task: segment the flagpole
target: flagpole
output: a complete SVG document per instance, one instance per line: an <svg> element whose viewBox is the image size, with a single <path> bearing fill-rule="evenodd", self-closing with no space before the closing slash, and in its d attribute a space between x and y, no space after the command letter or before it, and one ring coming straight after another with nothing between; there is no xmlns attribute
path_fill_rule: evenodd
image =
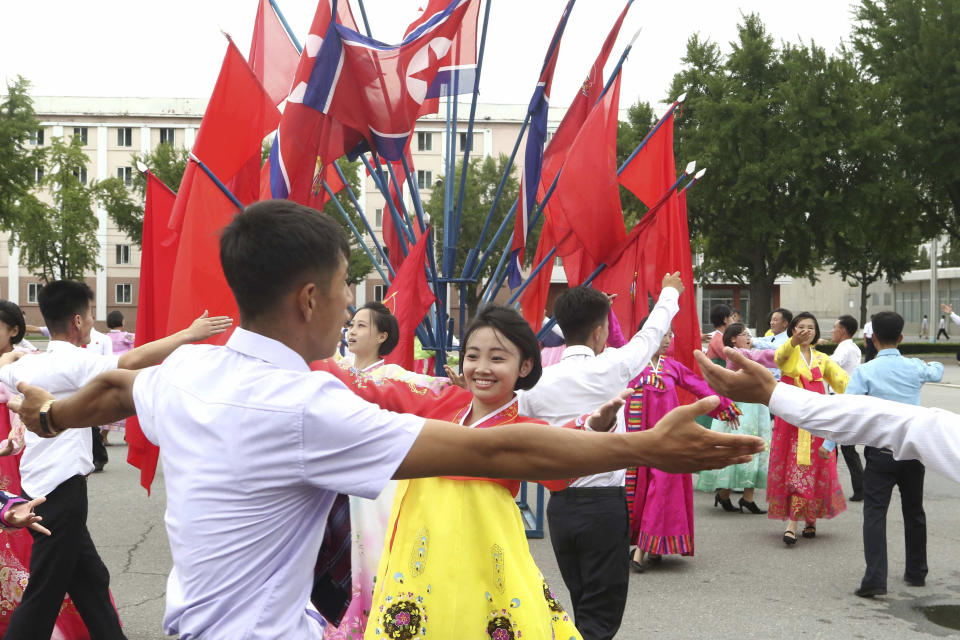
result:
<svg viewBox="0 0 960 640"><path fill-rule="evenodd" d="M371 166L365 156L361 155L360 158L373 179L375 184L384 196L387 208L392 219L397 232L401 250L405 258L409 252L407 244L408 240L413 240L408 238L406 225L401 219L399 211L396 208L388 191L385 190L376 174L376 170Z"/></svg>
<svg viewBox="0 0 960 640"><path fill-rule="evenodd" d="M227 198L231 200L238 209L243 210L244 206L239 200L209 168L190 151L188 156L190 160L194 161L215 184Z"/></svg>
<svg viewBox="0 0 960 640"><path fill-rule="evenodd" d="M354 207L360 215L360 217L364 224L367 231L370 235L379 254L382 258L388 269L391 275L391 278L395 277L395 273L389 261L389 257L377 239L367 217L364 213L350 185L347 181L342 171L335 161L333 165L337 173L339 178L346 189L349 198Z"/></svg>
<svg viewBox="0 0 960 640"><path fill-rule="evenodd" d="M359 7L366 34L368 37L372 38L371 30L369 24L364 5L363 0L357 0Z"/></svg>
<svg viewBox="0 0 960 640"><path fill-rule="evenodd" d="M502 254L501 258L495 270L487 284L484 288L482 294L482 299L486 302L492 300L495 294L492 295L494 284L498 293L507 275L504 266L510 254L510 250L505 250Z"/></svg>
<svg viewBox="0 0 960 640"><path fill-rule="evenodd" d="M378 262L364 241L362 235L350 218L348 214L338 200L326 181L324 180L322 184L329 196L330 200L334 202L341 215L348 225L381 277L389 287L391 281L381 268Z"/></svg>
<svg viewBox="0 0 960 640"><path fill-rule="evenodd" d="M297 50L298 54L302 54L302 47L297 39L284 15L277 4L276 0L269 0L270 5L272 6L278 17L288 36Z"/></svg>
<svg viewBox="0 0 960 640"><path fill-rule="evenodd" d="M512 221L519 203L515 201L488 245L475 269L472 268L467 277L475 280L479 279L479 275L495 246L511 221ZM506 253L510 253L508 248L505 248Z"/></svg>
<svg viewBox="0 0 960 640"><path fill-rule="evenodd" d="M361 155L360 157L384 198L388 207L394 215L394 220L398 233L405 240L404 244L408 243L412 246L415 242L415 237L404 207L399 186L394 179L395 187L398 195L399 205L395 204L389 192L389 178L383 169L376 152L371 152L376 168L370 165L365 156Z"/></svg>
<svg viewBox="0 0 960 640"><path fill-rule="evenodd" d="M644 138L620 167L617 171L619 176L625 169L633 159L663 124L666 120L682 103L686 96L685 92L673 103L669 109Z"/></svg>

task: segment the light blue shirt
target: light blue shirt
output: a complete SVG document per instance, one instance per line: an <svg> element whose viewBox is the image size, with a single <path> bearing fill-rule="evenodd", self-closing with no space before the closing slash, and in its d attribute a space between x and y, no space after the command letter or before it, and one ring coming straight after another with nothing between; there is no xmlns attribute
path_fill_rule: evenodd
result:
<svg viewBox="0 0 960 640"><path fill-rule="evenodd" d="M896 348L881 349L874 359L859 366L853 373L845 390L845 394L866 395L911 405L919 405L921 388L924 383L941 381L943 374L943 365L938 362L927 363L917 358L904 358ZM833 449L836 443L826 440L823 446L829 450Z"/></svg>

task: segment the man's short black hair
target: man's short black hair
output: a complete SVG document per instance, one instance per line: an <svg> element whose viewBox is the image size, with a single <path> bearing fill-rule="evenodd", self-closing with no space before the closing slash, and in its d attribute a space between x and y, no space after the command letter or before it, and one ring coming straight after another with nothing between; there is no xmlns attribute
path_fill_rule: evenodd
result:
<svg viewBox="0 0 960 640"><path fill-rule="evenodd" d="M729 305L723 303L719 303L712 306L710 312L710 318L711 322L716 329L718 329L726 324L729 319L733 314L733 311Z"/></svg>
<svg viewBox="0 0 960 640"><path fill-rule="evenodd" d="M875 314L872 319L873 325L873 334L879 343L886 345L897 344L902 334L904 323L904 319L898 313L891 311L882 311Z"/></svg>
<svg viewBox="0 0 960 640"><path fill-rule="evenodd" d="M845 330L850 337L854 336L859 326L858 322L852 315L843 315L838 318L838 322Z"/></svg>
<svg viewBox="0 0 960 640"><path fill-rule="evenodd" d="M488 304L481 308L468 325L464 333L460 349L460 367L461 373L471 334L484 327L491 328L515 345L520 353L521 363L528 358L532 360L532 368L528 374L517 379L515 389L531 389L539 380L543 371L539 344L535 335L530 326L520 313L511 307L494 304Z"/></svg>
<svg viewBox="0 0 960 640"><path fill-rule="evenodd" d="M596 327L602 325L609 313L611 303L606 294L587 286L576 286L565 291L554 301L554 314L568 345L585 344Z"/></svg>
<svg viewBox="0 0 960 640"><path fill-rule="evenodd" d="M769 319L772 319L772 315L775 313L779 313L782 319L786 321L789 324L793 319L793 315L791 311L785 308L777 308L772 311Z"/></svg>
<svg viewBox="0 0 960 640"><path fill-rule="evenodd" d="M309 279L324 287L330 276L340 265L341 259L348 259L350 251L348 242L340 226L326 214L288 200L266 200L248 206L224 228L220 241L220 259L224 274L236 300L242 319L255 318L275 307L283 297Z"/></svg>
<svg viewBox="0 0 960 640"><path fill-rule="evenodd" d="M66 333L73 318L86 313L93 299L93 292L86 283L72 280L60 280L44 285L40 290L37 297L38 304L46 325L52 333L61 334Z"/></svg>

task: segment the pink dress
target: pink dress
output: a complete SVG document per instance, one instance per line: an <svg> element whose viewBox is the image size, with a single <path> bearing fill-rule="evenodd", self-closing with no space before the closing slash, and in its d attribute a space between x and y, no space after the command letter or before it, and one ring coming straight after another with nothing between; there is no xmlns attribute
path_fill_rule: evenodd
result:
<svg viewBox="0 0 960 640"><path fill-rule="evenodd" d="M627 469L626 489L631 532L631 542L637 544L642 551L654 554L669 554L694 555L693 490L691 474L673 474L649 467ZM647 366L630 386L640 391L631 395L624 410L627 431L644 431L651 428L671 410L680 405L676 389L683 388L699 398L717 394L700 378L683 364L663 356L655 366ZM721 403L709 416L722 420L731 420L740 411L731 400L721 397Z"/></svg>

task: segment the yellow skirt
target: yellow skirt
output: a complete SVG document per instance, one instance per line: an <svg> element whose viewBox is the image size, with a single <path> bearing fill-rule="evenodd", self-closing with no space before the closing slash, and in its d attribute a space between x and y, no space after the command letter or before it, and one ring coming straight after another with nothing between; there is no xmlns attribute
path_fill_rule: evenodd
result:
<svg viewBox="0 0 960 640"><path fill-rule="evenodd" d="M427 478L399 482L374 588L373 601L364 639L435 640L581 640L581 636L550 590L530 554L521 515L508 489L488 481L465 481L440 478Z"/></svg>

